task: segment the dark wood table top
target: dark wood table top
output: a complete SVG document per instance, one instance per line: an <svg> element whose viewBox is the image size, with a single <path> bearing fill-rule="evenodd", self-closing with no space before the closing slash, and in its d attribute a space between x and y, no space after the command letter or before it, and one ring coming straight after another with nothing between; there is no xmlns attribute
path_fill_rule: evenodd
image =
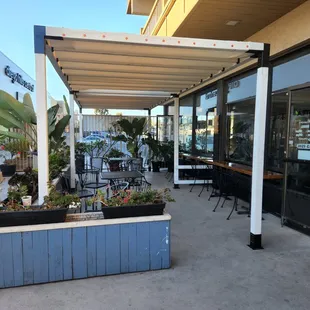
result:
<svg viewBox="0 0 310 310"><path fill-rule="evenodd" d="M139 171L117 171L113 172L105 172L101 174L101 178L103 179L110 180L116 179L131 178L137 178L144 177L144 175Z"/></svg>
<svg viewBox="0 0 310 310"><path fill-rule="evenodd" d="M205 157L195 156L187 154L182 154L182 156L184 156L188 158L198 160L206 164L215 166L234 171L245 175L252 176L252 167L250 166L245 165L231 162L227 161L215 161L211 159ZM265 171L264 174L264 180L280 180L284 178L283 174L271 171Z"/></svg>

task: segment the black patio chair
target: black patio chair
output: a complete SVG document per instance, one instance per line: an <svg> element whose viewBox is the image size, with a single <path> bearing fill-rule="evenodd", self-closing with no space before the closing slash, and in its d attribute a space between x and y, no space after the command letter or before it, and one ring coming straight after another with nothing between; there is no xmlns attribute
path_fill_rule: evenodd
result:
<svg viewBox="0 0 310 310"><path fill-rule="evenodd" d="M224 199L221 205L221 208L223 208L225 203L228 200L232 200L228 197L234 197L234 202L231 210L227 218L227 220L229 220L234 210L238 211L237 210L238 201L237 194L238 186L237 188L238 183L238 179L234 177L234 174L227 170L220 167L219 172L220 170L219 189L219 198L217 203L213 210L213 212L215 212L220 202L221 198L225 198Z"/></svg>
<svg viewBox="0 0 310 310"><path fill-rule="evenodd" d="M135 180L135 181L130 187L130 189L134 190L138 192L143 192L151 188L151 183L147 182L145 178L143 178L139 179Z"/></svg>
<svg viewBox="0 0 310 310"><path fill-rule="evenodd" d="M193 160L191 166L192 164L192 167L194 182L190 190L191 193L198 179L199 180L203 180L203 185L198 197L200 197L205 187L206 185L209 192L209 188L210 184L211 183L208 182L213 180L213 166L209 165L204 165L203 163L203 168L197 166L201 166L201 161L197 160ZM206 182L207 180L207 184Z"/></svg>
<svg viewBox="0 0 310 310"><path fill-rule="evenodd" d="M128 182L120 181L120 182L109 187L108 188L108 200L114 197L115 197L119 196L120 192L128 189L129 188L129 184Z"/></svg>
<svg viewBox="0 0 310 310"><path fill-rule="evenodd" d="M86 165L85 169L79 170L76 171L78 176L81 189L87 188L85 189L90 189L94 190L94 195L98 189L105 187L109 184L106 180L106 182L102 182L102 179L100 179L100 173L101 175L100 169L95 167L90 166Z"/></svg>
<svg viewBox="0 0 310 310"><path fill-rule="evenodd" d="M61 188L64 195L68 193L77 195L82 201L88 198L90 198L94 196L94 194L92 191L85 189L80 189L82 190L77 189L78 185L77 180L75 183L75 188L73 189L71 188L70 183L70 176L66 175L68 174L63 174L60 179ZM80 211L81 213L82 211L82 206L81 204ZM74 212L75 214L77 210L74 210Z"/></svg>

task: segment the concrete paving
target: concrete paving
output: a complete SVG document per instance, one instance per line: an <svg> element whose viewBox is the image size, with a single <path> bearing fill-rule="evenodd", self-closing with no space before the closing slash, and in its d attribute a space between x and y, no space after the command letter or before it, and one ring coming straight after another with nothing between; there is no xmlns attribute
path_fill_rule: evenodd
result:
<svg viewBox="0 0 310 310"><path fill-rule="evenodd" d="M229 203L215 213L211 211L217 199L206 200L209 194L206 190L198 199L199 185L189 194L189 186L183 185L180 190L171 190L177 202L169 205L167 209L172 216L172 268L168 270L112 276L1 290L0 295L0 310L57 309L87 309L96 310L102 309L113 310L131 309L148 310L170 309L225 310L273 310L310 309L310 238L286 227L281 227L279 219L267 214L263 223L263 240L264 250L254 251L247 247L250 221L246 215L238 215L234 213L230 221L225 220L230 210ZM163 172L159 174L148 173L148 178L156 187L167 186L172 188L172 184L168 183Z"/></svg>

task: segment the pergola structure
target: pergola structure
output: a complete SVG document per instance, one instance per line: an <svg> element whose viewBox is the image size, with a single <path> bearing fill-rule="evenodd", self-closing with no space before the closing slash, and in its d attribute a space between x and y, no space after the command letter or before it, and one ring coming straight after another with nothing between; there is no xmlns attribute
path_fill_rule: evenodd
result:
<svg viewBox="0 0 310 310"><path fill-rule="evenodd" d="M261 225L266 113L268 93L269 65L269 45L258 43L170 37L147 36L131 34L78 30L40 26L34 26L34 41L37 87L36 91L37 111L39 186L39 202L42 203L44 197L48 192L48 177L49 173L48 158L48 140L46 68L46 55L70 92L70 110L74 110L74 101L79 105L81 114L83 108L146 109L150 110L158 105L174 101L174 141L175 145L174 158L174 182L177 187L181 182L178 175L179 163L178 139L179 97L185 91L209 78L219 75L227 68L233 68L255 57L260 58L260 65L257 76L257 88L255 114L251 211L251 231L250 246L255 249L261 248ZM70 127L71 183L74 187L75 180L74 118L71 118Z"/></svg>

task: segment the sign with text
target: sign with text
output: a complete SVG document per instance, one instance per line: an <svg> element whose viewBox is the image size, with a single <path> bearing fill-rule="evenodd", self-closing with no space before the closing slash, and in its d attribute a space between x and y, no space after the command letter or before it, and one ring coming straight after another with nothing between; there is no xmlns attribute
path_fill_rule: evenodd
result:
<svg viewBox="0 0 310 310"><path fill-rule="evenodd" d="M34 85L24 80L20 74L18 73L13 72L10 68L10 66L6 66L4 70L6 76L10 77L12 82L13 83L17 82L18 83L24 87L32 92L34 91Z"/></svg>

